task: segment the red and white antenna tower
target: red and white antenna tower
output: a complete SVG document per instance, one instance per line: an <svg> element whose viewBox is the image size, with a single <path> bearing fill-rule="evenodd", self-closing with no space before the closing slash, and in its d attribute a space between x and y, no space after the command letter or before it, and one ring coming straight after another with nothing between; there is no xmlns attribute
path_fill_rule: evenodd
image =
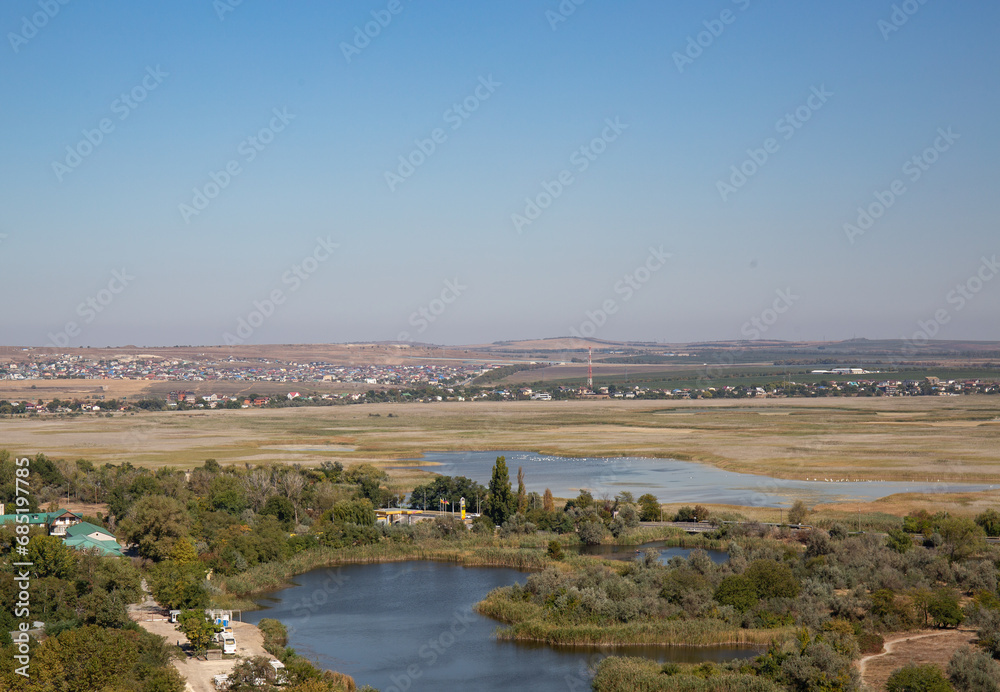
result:
<svg viewBox="0 0 1000 692"><path fill-rule="evenodd" d="M592 348L588 347L588 375L587 382L588 388L592 390L593 386L592 369Z"/></svg>

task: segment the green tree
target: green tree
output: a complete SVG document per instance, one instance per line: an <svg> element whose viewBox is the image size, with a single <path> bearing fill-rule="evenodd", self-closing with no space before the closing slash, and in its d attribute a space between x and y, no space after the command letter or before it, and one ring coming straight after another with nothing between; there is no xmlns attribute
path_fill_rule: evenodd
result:
<svg viewBox="0 0 1000 692"><path fill-rule="evenodd" d="M504 456L498 456L493 468L491 480L489 484L489 493L487 500L485 513L497 525L503 525L511 515L515 514L516 506L514 496L512 492L509 474Z"/></svg>
<svg viewBox="0 0 1000 692"><path fill-rule="evenodd" d="M353 524L359 526L375 526L376 518L374 508L370 500L366 499L343 501L335 503L330 513L332 521L337 524Z"/></svg>
<svg viewBox="0 0 1000 692"><path fill-rule="evenodd" d="M456 508L463 496L466 500L467 507L476 512L481 505L481 500L487 496L487 489L482 485L463 476L439 476L428 483L415 487L410 494L410 507L435 509L441 506L440 500L444 499Z"/></svg>
<svg viewBox="0 0 1000 692"><path fill-rule="evenodd" d="M596 545L600 544L605 534L605 528L603 522L599 521L592 521L586 520L579 523L577 531L581 540L588 545Z"/></svg>
<svg viewBox="0 0 1000 692"><path fill-rule="evenodd" d="M751 584L758 598L794 598L799 594L800 586L789 565L772 560L762 559L753 562L748 566L743 575Z"/></svg>
<svg viewBox="0 0 1000 692"><path fill-rule="evenodd" d="M563 553L561 544L556 540L552 540L548 542L547 552L547 556L554 560L562 560L564 555Z"/></svg>
<svg viewBox="0 0 1000 692"><path fill-rule="evenodd" d="M518 466L517 481L518 484L516 499L516 504L517 512L524 514L527 509L527 494L524 479L524 474L523 467Z"/></svg>
<svg viewBox="0 0 1000 692"><path fill-rule="evenodd" d="M41 577L46 577L50 576L62 579L70 578L75 574L77 565L77 556L74 550L66 546L58 536L39 535L31 537L28 550L28 561L33 563L36 574Z"/></svg>
<svg viewBox="0 0 1000 692"><path fill-rule="evenodd" d="M982 527L969 518L949 517L941 521L938 530L944 541L944 549L951 562L963 560L985 549L985 533Z"/></svg>
<svg viewBox="0 0 1000 692"><path fill-rule="evenodd" d="M898 528L893 528L888 531L887 538L887 547L898 553L907 553L913 546L913 541L910 534Z"/></svg>
<svg viewBox="0 0 1000 692"><path fill-rule="evenodd" d="M647 493L642 495L638 498L638 502L640 510L640 521L659 521L661 513L659 501L654 495Z"/></svg>
<svg viewBox="0 0 1000 692"><path fill-rule="evenodd" d="M196 561L198 557L196 549L191 542L186 536L183 536L175 542L170 554L170 559L179 565L185 565Z"/></svg>
<svg viewBox="0 0 1000 692"><path fill-rule="evenodd" d="M987 536L992 537L1000 536L1000 513L993 509L989 509L975 517L975 523L984 529Z"/></svg>
<svg viewBox="0 0 1000 692"><path fill-rule="evenodd" d="M800 524L804 523L809 514L810 511L803 501L799 500L796 500L788 511L788 523L793 524Z"/></svg>
<svg viewBox="0 0 1000 692"><path fill-rule="evenodd" d="M295 508L292 502L288 498L276 495L272 495L267 501L261 511L262 515L270 515L276 517L281 524L287 527L294 526L296 515Z"/></svg>
<svg viewBox="0 0 1000 692"><path fill-rule="evenodd" d="M228 474L223 474L215 477L211 483L209 493L209 501L213 510L226 512L238 517L248 506L246 494L239 480L235 476ZM206 470L209 463L206 462Z"/></svg>
<svg viewBox="0 0 1000 692"><path fill-rule="evenodd" d="M160 605L169 609L182 609L203 608L208 605L208 595L204 585L206 572L198 561L181 566L169 559L155 565L149 570L147 577L153 597Z"/></svg>
<svg viewBox="0 0 1000 692"><path fill-rule="evenodd" d="M128 542L135 544L138 552L141 556L157 561L165 559L169 556L176 542L179 538L188 534L190 523L190 517L186 509L178 500L165 496L154 495L141 498L133 507L123 525Z"/></svg>
<svg viewBox="0 0 1000 692"><path fill-rule="evenodd" d="M964 614L960 606L957 593L950 589L945 588L936 590L928 606L928 613L938 627L956 627L964 621Z"/></svg>
<svg viewBox="0 0 1000 692"><path fill-rule="evenodd" d="M716 589L713 598L722 605L729 605L741 612L745 612L751 609L759 600L753 581L742 575L730 575L723 578Z"/></svg>
<svg viewBox="0 0 1000 692"><path fill-rule="evenodd" d="M178 628L187 638L196 654L203 654L213 642L215 635L222 630L222 627L207 619L205 611L193 609L182 612L178 619Z"/></svg>
<svg viewBox="0 0 1000 692"><path fill-rule="evenodd" d="M896 670L888 678L885 688L887 692L951 692L952 688L942 671L938 666L932 664L920 665L910 663Z"/></svg>

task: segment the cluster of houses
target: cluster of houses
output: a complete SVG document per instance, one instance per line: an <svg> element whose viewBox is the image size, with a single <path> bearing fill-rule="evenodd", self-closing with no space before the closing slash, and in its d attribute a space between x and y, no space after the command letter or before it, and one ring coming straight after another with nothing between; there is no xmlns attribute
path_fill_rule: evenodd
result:
<svg viewBox="0 0 1000 692"><path fill-rule="evenodd" d="M117 541L116 537L108 530L83 520L81 516L67 510L58 510L51 512L11 514L3 514L4 506L0 503L0 525L5 524L26 523L30 526L41 526L45 528L48 535L62 538L65 545L78 550L93 551L102 556L120 557L124 555L123 548Z"/></svg>
<svg viewBox="0 0 1000 692"><path fill-rule="evenodd" d="M320 382L382 384L400 386L429 384L467 379L497 366L462 362L443 364L405 365L374 364L370 365L339 365L321 361L303 363L270 359L237 358L197 360L169 359L150 356L122 356L110 359L95 359L72 354L33 355L28 360L0 363L0 379L20 380L87 379L122 379L191 382L219 381L262 382Z"/></svg>

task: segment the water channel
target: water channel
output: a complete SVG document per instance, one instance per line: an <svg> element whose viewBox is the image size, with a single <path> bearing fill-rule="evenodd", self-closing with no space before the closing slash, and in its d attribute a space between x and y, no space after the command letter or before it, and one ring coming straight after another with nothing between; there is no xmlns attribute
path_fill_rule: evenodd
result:
<svg viewBox="0 0 1000 692"><path fill-rule="evenodd" d="M661 502L710 503L765 507L786 507L799 498L810 505L826 502L867 501L898 493L966 492L991 489L996 486L939 482L931 477L925 481L847 481L840 479L790 480L732 472L697 463L666 459L630 457L608 458L577 458L550 456L520 451L476 451L472 452L426 452L419 468L444 475L465 476L484 485L488 483L497 456L504 455L512 480L519 466L524 469L528 490L540 493L548 487L556 497L574 497L583 489L588 489L597 499L605 495L612 498L623 490L632 492L636 498L645 493L653 493ZM471 510L476 511L475 498L467 498Z"/></svg>

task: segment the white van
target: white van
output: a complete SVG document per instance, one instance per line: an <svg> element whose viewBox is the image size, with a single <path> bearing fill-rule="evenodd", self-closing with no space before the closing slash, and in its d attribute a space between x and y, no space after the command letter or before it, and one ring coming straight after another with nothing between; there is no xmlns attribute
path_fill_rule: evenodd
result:
<svg viewBox="0 0 1000 692"><path fill-rule="evenodd" d="M236 644L234 634L227 632L221 632L216 635L216 641L222 644L222 648L223 654L236 654Z"/></svg>

